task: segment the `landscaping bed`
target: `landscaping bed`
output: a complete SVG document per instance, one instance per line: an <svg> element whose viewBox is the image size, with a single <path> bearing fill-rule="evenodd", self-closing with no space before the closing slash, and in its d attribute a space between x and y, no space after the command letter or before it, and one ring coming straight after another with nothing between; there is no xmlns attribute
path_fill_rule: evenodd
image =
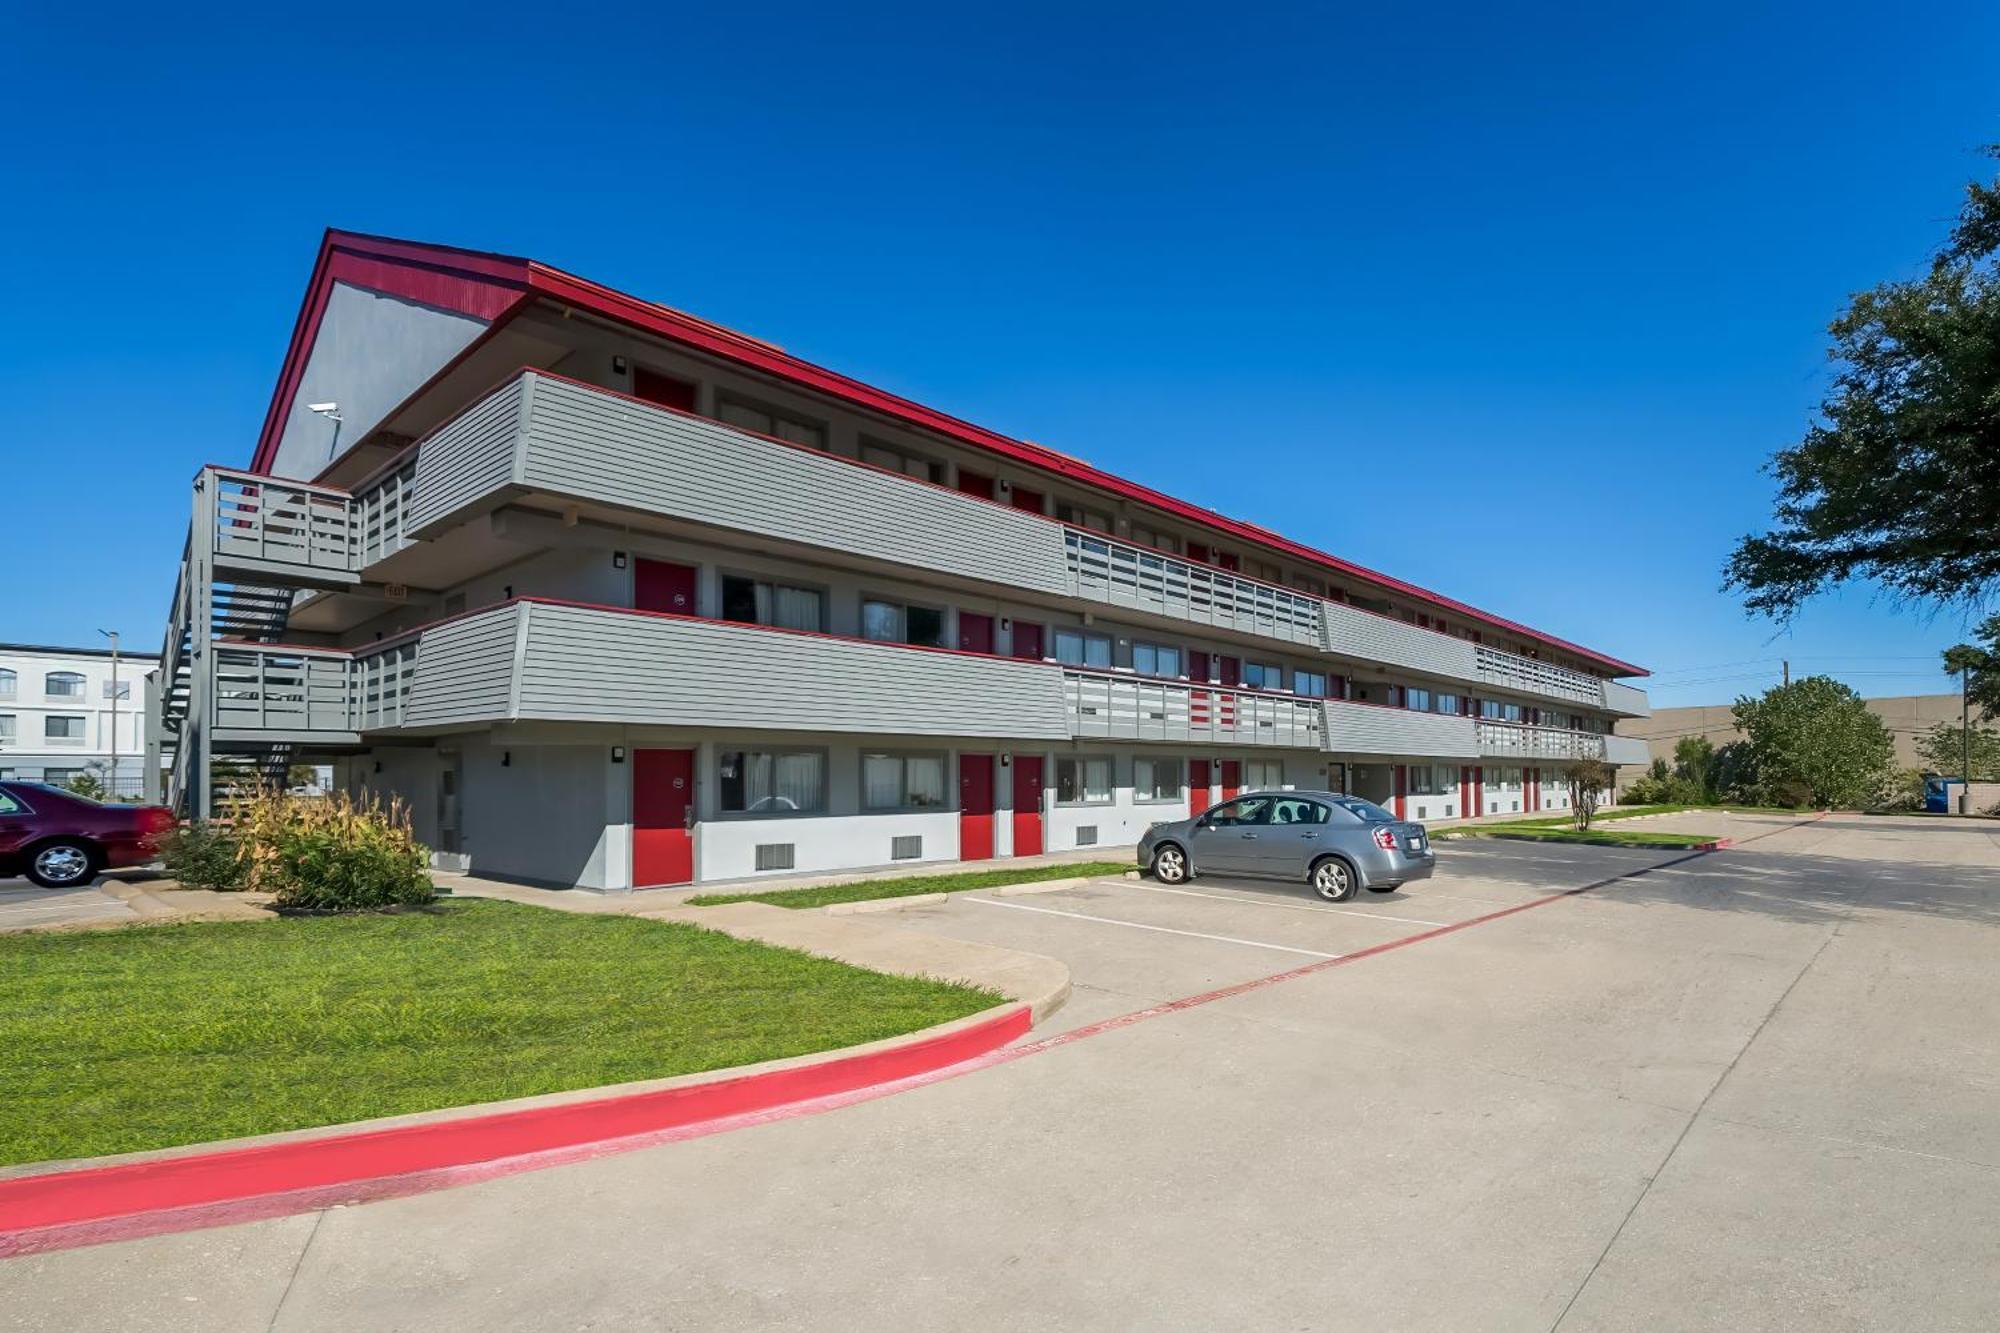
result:
<svg viewBox="0 0 2000 1333"><path fill-rule="evenodd" d="M890 976L681 924L472 900L394 912L0 937L0 1165L125 1152L714 1070L874 1041L967 1016L1002 1002L1001 995L955 984Z"/></svg>
<svg viewBox="0 0 2000 1333"><path fill-rule="evenodd" d="M838 903L946 892L955 892L1064 878L1091 877L1121 873L1133 866L1128 860L1044 865L986 871L956 872L894 878L883 878L796 889L696 895L687 901L694 906L712 906L742 902L756 902L796 909L816 908Z"/></svg>

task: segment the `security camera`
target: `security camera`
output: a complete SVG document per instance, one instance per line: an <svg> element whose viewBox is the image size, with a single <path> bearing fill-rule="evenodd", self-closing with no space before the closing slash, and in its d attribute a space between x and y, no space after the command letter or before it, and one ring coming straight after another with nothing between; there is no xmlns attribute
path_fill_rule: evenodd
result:
<svg viewBox="0 0 2000 1333"><path fill-rule="evenodd" d="M325 414L335 412L338 407L337 401L308 404L308 410L315 413Z"/></svg>

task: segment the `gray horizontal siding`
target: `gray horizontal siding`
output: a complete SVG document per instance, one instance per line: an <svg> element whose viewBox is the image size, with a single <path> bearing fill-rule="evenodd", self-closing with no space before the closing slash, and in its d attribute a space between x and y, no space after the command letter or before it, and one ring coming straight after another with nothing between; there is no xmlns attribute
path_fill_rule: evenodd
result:
<svg viewBox="0 0 2000 1333"><path fill-rule="evenodd" d="M418 449L416 473L403 502L402 536L420 535L429 526L468 503L485 496L513 480L527 376L509 381L424 440Z"/></svg>
<svg viewBox="0 0 2000 1333"><path fill-rule="evenodd" d="M509 715L519 606L504 606L423 631L408 696L403 702L403 725L412 727L455 724L505 719Z"/></svg>
<svg viewBox="0 0 2000 1333"><path fill-rule="evenodd" d="M1060 672L1043 664L964 656L707 622L532 603L519 687L519 716L526 718L761 729L1063 740L1070 734Z"/></svg>
<svg viewBox="0 0 2000 1333"><path fill-rule="evenodd" d="M1322 605L1323 645L1328 651L1421 671L1455 680L1478 681L1475 646L1469 642L1351 607L1342 603L1327 602Z"/></svg>
<svg viewBox="0 0 2000 1333"><path fill-rule="evenodd" d="M1650 703L1647 694L1642 690L1613 681L1605 681L1603 685L1604 703L1607 711L1624 716L1639 717L1651 717Z"/></svg>
<svg viewBox="0 0 2000 1333"><path fill-rule="evenodd" d="M1472 759L1480 756L1473 718L1427 713L1331 700L1326 702L1325 748L1331 753Z"/></svg>
<svg viewBox="0 0 2000 1333"><path fill-rule="evenodd" d="M1650 763L1650 750L1647 742L1642 738L1612 735L1604 737L1605 761L1615 765L1644 765Z"/></svg>
<svg viewBox="0 0 2000 1333"><path fill-rule="evenodd" d="M534 488L895 562L907 566L1059 594L1068 590L1060 526L905 478L764 439L716 423L652 407L565 382L533 376L521 481Z"/></svg>

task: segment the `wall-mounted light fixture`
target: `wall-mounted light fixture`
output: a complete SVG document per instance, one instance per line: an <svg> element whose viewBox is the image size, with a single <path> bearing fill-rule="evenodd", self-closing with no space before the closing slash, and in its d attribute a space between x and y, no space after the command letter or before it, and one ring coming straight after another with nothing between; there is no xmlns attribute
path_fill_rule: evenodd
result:
<svg viewBox="0 0 2000 1333"><path fill-rule="evenodd" d="M374 762L373 769L374 773L379 774L383 771L383 766L382 761L377 760Z"/></svg>
<svg viewBox="0 0 2000 1333"><path fill-rule="evenodd" d="M1011 763L1011 752L1003 752L1000 756L1000 765L1003 769L1009 767Z"/></svg>
<svg viewBox="0 0 2000 1333"><path fill-rule="evenodd" d="M503 600L511 600L514 596L514 590L513 585L505 585L503 588Z"/></svg>
<svg viewBox="0 0 2000 1333"><path fill-rule="evenodd" d="M626 751L624 746L613 746L611 749L611 759L613 763L624 763L626 758Z"/></svg>
<svg viewBox="0 0 2000 1333"><path fill-rule="evenodd" d="M612 369L614 374L622 376L628 373L628 363L626 358L622 356L613 356L612 361Z"/></svg>
<svg viewBox="0 0 2000 1333"><path fill-rule="evenodd" d="M1010 632L1012 627L1010 618L1006 617L1001 617L999 621L999 626L1001 630Z"/></svg>
<svg viewBox="0 0 2000 1333"><path fill-rule="evenodd" d="M628 567L628 554L621 550L612 552L613 568L622 570Z"/></svg>
<svg viewBox="0 0 2000 1333"><path fill-rule="evenodd" d="M503 767L511 767L511 750L503 751L502 764Z"/></svg>

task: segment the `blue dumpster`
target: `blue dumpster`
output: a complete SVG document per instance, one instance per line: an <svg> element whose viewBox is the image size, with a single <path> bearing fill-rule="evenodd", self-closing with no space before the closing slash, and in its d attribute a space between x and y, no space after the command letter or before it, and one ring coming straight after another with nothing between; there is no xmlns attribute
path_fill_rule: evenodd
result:
<svg viewBox="0 0 2000 1333"><path fill-rule="evenodd" d="M1964 779L1925 775L1925 811L1939 813L1953 813L1957 807L1959 795L1963 792L1965 785Z"/></svg>

